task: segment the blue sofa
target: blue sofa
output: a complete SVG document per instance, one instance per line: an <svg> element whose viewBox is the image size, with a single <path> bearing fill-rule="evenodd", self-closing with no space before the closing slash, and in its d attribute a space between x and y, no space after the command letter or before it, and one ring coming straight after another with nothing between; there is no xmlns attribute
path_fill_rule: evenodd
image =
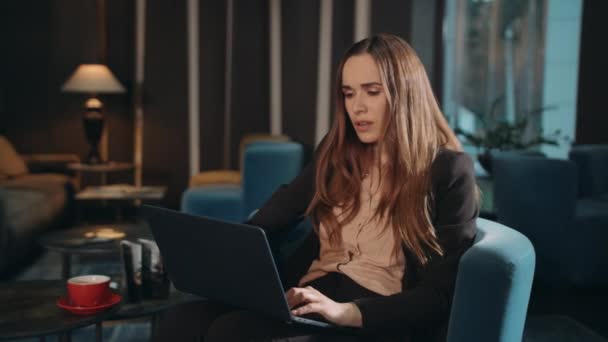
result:
<svg viewBox="0 0 608 342"><path fill-rule="evenodd" d="M37 239L42 233L71 223L74 217L74 196L76 189L75 178L68 173L67 164L79 161L78 156L67 154L19 155L7 139L0 135L0 279L11 278L25 266L38 247Z"/></svg>

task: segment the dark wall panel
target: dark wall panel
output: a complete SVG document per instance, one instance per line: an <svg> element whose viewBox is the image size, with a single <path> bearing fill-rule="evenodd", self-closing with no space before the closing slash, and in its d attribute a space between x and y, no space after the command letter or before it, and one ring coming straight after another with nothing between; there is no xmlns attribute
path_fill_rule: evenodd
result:
<svg viewBox="0 0 608 342"><path fill-rule="evenodd" d="M579 64L579 79L576 129L576 144L608 144L608 119L605 108L605 97L603 93L602 78L597 75L605 74L607 57L606 50L597 47L605 41L604 27L605 23L606 3L595 1L583 1L583 8L582 26Z"/></svg>
<svg viewBox="0 0 608 342"><path fill-rule="evenodd" d="M107 24L107 43L105 61L127 89L127 93L106 96L107 115L109 124L109 155L113 160L128 161L133 161L133 139L134 135L133 118L133 100L132 95L134 75L134 18L135 14L134 1L106 0ZM132 177L127 181L132 182Z"/></svg>
<svg viewBox="0 0 608 342"><path fill-rule="evenodd" d="M145 185L167 185L169 189L166 199L166 204L172 207L178 207L181 194L186 187L189 178L188 163L189 148L188 143L188 98L187 63L186 1L171 2L159 0L147 1L147 24L144 96L144 116L143 179Z"/></svg>
<svg viewBox="0 0 608 342"><path fill-rule="evenodd" d="M5 86L2 124L7 135L22 153L76 153L83 157L89 149L82 128L82 106L86 98L84 94L62 93L60 87L80 63L99 63L97 0L62 0L38 2L26 0L3 2L1 12L5 39L2 53L5 59L2 76ZM132 3L114 0L107 2L108 28L107 41L110 49L108 64L119 80L128 87L132 72L131 58L124 60L131 53L132 39L131 21ZM111 129L109 139L109 158L117 160L128 160L132 159L131 136L131 106L128 94L102 96Z"/></svg>
<svg viewBox="0 0 608 342"><path fill-rule="evenodd" d="M386 33L391 33L399 36L407 41L410 39L411 27L412 0L382 0L380 1L371 1L371 9L372 13L371 20L371 34Z"/></svg>
<svg viewBox="0 0 608 342"><path fill-rule="evenodd" d="M295 140L310 145L314 145L316 106L319 19L319 0L295 0L282 2L282 16L281 20L282 32L282 75L283 133L290 136Z"/></svg>
<svg viewBox="0 0 608 342"><path fill-rule="evenodd" d="M24 0L0 2L1 36L5 47L0 55L0 132L5 132L21 151L26 153L65 152L85 155L88 149L84 136L81 119L84 95L62 93L59 88L80 62L100 62L100 40L98 34L98 0L59 0L43 2ZM187 31L187 1L148 0L144 97L144 184L161 184L169 186L167 204L176 208L189 177ZM239 163L239 141L246 133L269 132L269 17L268 0L234 1L234 23L230 166L235 169ZM298 141L313 146L315 131L320 0L288 0L281 3L283 132ZM200 0L200 104L201 170L222 168L224 131L225 5L224 0ZM134 1L105 0L107 14L106 61L117 77L127 87L128 94L103 95L109 126L109 159L123 161L132 160L133 138L132 90L134 67ZM408 40L411 30L411 0L372 1L371 25L373 33L392 32ZM332 31L332 109L334 105L333 87L338 62L353 40L353 22L354 0L334 0Z"/></svg>
<svg viewBox="0 0 608 342"><path fill-rule="evenodd" d="M59 0L51 2L50 21L50 31L48 69L47 92L48 96L47 109L49 124L46 130L45 138L54 143L48 145L61 151L69 151L74 148L80 156L85 157L88 147L82 126L82 109L84 101L88 98L87 94L71 93L63 93L60 89L62 85L81 63L99 63L98 52L98 41L97 10L96 1ZM118 110L109 103L105 103L105 113ZM104 95L99 98L104 102L108 102L108 97L121 95ZM33 142L38 138L38 133L29 134ZM45 141L39 141L35 143L44 145ZM42 150L37 145L34 150ZM39 112L34 115L41 118ZM110 121L109 114L105 118Z"/></svg>
<svg viewBox="0 0 608 342"><path fill-rule="evenodd" d="M233 67L232 88L232 107L230 160L231 168L237 168L239 164L239 142L244 135L257 132L268 133L270 128L269 117L269 55L268 0L250 0L248 1L234 1Z"/></svg>
<svg viewBox="0 0 608 342"><path fill-rule="evenodd" d="M46 145L28 139L25 134L31 132L36 135L35 140L48 140L45 129L49 125L47 84L49 80L49 73L48 69L50 52L51 2L42 3L31 1L10 2L0 2L0 24L2 28L1 34L3 38L2 61L0 66L3 89L2 127L4 132L20 152L31 152Z"/></svg>
<svg viewBox="0 0 608 342"><path fill-rule="evenodd" d="M331 105L332 111L331 116L332 120L335 111L336 92L335 94L336 75L339 64L347 49L354 43L353 38L354 40L354 2L351 0L335 0L334 3L332 35L332 63L331 70L332 74L331 81Z"/></svg>
<svg viewBox="0 0 608 342"><path fill-rule="evenodd" d="M433 39L434 52L433 59L433 79L431 79L431 84L438 100L442 99L443 95L442 91L443 87L443 56L444 52L443 45L443 20L445 13L446 0L437 0L435 8L434 23L435 27Z"/></svg>
<svg viewBox="0 0 608 342"><path fill-rule="evenodd" d="M201 147L200 164L202 170L217 169L222 168L224 123L225 53L226 4L224 0L202 0L200 4L200 26L199 37L200 59L199 69L200 73L200 135Z"/></svg>

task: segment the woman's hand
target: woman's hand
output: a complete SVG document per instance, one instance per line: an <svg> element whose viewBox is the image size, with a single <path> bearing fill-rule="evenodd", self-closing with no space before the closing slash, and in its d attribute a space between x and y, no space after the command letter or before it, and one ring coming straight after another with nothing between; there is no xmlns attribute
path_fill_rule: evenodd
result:
<svg viewBox="0 0 608 342"><path fill-rule="evenodd" d="M312 287L308 286L303 288L292 288L286 292L286 297L289 307L293 309L291 312L294 315L298 316L311 313L316 313L322 315L328 321L337 325L343 326L358 327L362 327L362 316L358 307L353 303L338 303L330 299Z"/></svg>

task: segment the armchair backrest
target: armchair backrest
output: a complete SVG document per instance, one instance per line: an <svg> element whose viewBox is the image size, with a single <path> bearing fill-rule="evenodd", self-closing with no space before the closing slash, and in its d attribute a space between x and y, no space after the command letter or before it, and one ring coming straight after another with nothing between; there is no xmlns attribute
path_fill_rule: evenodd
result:
<svg viewBox="0 0 608 342"><path fill-rule="evenodd" d="M474 244L462 257L460 261L448 330L448 342L489 341L504 342L521 341L523 333L535 266L535 254L533 246L527 238L516 231L498 223L479 218L477 221L478 231Z"/></svg>
<svg viewBox="0 0 608 342"><path fill-rule="evenodd" d="M262 207L272 194L280 185L289 183L299 174L303 166L304 154L304 150L301 144L294 142L256 142L248 145L245 149L245 156L243 170L243 179L242 183L243 189L244 202L243 213L249 213L258 208Z"/></svg>
<svg viewBox="0 0 608 342"><path fill-rule="evenodd" d="M569 159L573 161L577 165L579 174L579 197L592 197L599 195L608 194L608 145L579 145L573 146L569 154Z"/></svg>
<svg viewBox="0 0 608 342"><path fill-rule="evenodd" d="M545 158L546 156L543 152L534 150L509 150L505 151L498 151L492 152L492 158L511 157L532 157Z"/></svg>
<svg viewBox="0 0 608 342"><path fill-rule="evenodd" d="M21 157L7 138L1 135L0 136L0 182L3 178L7 178L19 176L28 173L27 165L25 163L22 157Z"/></svg>
<svg viewBox="0 0 608 342"><path fill-rule="evenodd" d="M577 172L576 167L572 161L544 158L510 157L499 157L493 162L496 167L494 174L494 201L499 222L515 229L525 235L533 244L538 257L537 268L537 277L544 281L555 281L563 278L563 274L564 239L574 219L576 209L577 193Z"/></svg>
<svg viewBox="0 0 608 342"><path fill-rule="evenodd" d="M239 170L242 171L244 166L245 152L247 146L253 143L262 142L287 142L291 140L289 136L285 135L275 135L263 133L254 133L245 135L240 141L239 146Z"/></svg>

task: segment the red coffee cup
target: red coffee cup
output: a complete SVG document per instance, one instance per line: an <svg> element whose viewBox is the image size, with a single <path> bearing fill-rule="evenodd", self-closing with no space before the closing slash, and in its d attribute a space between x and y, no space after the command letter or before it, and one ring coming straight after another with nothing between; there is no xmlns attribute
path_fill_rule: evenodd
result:
<svg viewBox="0 0 608 342"><path fill-rule="evenodd" d="M110 278L104 275L87 275L83 276L79 276L71 278L67 281L67 287L68 297L70 301L74 306L87 307L94 307L106 303L110 297L111 293L109 286Z"/></svg>

